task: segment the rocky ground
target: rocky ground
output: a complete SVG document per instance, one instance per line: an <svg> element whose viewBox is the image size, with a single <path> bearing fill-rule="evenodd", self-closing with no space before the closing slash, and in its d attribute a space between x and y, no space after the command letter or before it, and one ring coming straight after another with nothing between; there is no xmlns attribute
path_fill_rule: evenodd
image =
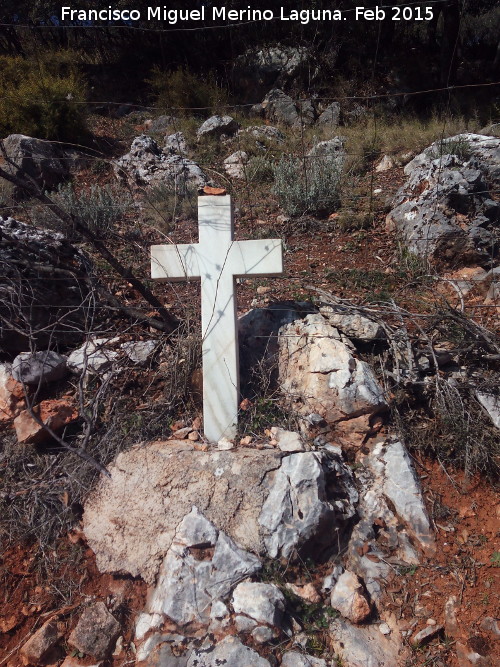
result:
<svg viewBox="0 0 500 667"><path fill-rule="evenodd" d="M170 191L162 193L179 214L158 217L158 201L146 194L165 181L230 187L236 202L237 238L285 238L285 279L243 280L238 288L244 395L241 433L235 442L207 443L202 435L199 404L198 295L196 285L154 286L155 294L189 325L173 349L162 332L125 320L85 299L94 292L92 261L102 282L130 308L143 305L133 285L119 281L88 245L40 232L33 237L22 223L2 222L4 264L12 268L2 298L4 360L0 387L3 419L3 536L0 664L93 665L288 665L494 665L500 654L498 455L498 297L497 272L499 139L469 133L450 140L452 153L430 141L424 153L381 155L343 193L343 206L313 215L291 216L278 207L268 182L250 182L247 169L258 141L268 156L306 116L318 113L274 91L257 111L267 117L239 130L233 118L216 118L196 126L197 141L179 121L139 119L131 152L123 139L130 120L113 124L114 171L79 164L78 188L120 180L138 202L111 231L108 241L137 274L148 278L147 250L152 243L196 241L197 225L189 195L176 204ZM72 282L49 311L32 260L41 256L50 271L43 280ZM348 160L342 141L328 137L307 147L311 159ZM62 155L48 155L44 164L55 178L64 178ZM35 221L36 201L11 209L17 220ZM63 454L64 443L91 455L84 472L76 453ZM319 114L319 126L338 123L336 108ZM60 325L58 346L45 333L55 320ZM30 286L30 295L11 290L17 279ZM19 311L32 328L19 336ZM112 479L97 473L94 463L108 466ZM26 345L25 339L37 340L38 358ZM59 243L59 260L55 263L49 247ZM68 315L51 317L56 307L67 307ZM165 149L154 140L166 132ZM13 247L25 263L12 262ZM60 440L47 438L47 425Z"/></svg>

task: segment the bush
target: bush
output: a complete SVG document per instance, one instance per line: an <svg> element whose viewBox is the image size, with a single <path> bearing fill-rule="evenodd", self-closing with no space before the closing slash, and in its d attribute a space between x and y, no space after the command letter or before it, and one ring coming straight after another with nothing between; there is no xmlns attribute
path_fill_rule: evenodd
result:
<svg viewBox="0 0 500 667"><path fill-rule="evenodd" d="M340 204L340 183L343 163L338 156L323 156L312 159L283 156L274 168L274 191L277 196L280 207L290 216L309 214L323 214L332 212Z"/></svg>
<svg viewBox="0 0 500 667"><path fill-rule="evenodd" d="M500 444L496 430L474 397L469 387L440 382L429 402L431 419L412 419L411 414L415 414L404 405L394 406L395 422L410 448L434 455L443 464L462 468L469 479L476 473L480 473L489 478L492 482L497 483L500 475Z"/></svg>
<svg viewBox="0 0 500 667"><path fill-rule="evenodd" d="M4 136L14 133L19 133L43 139L67 142L80 142L86 138L85 114L86 83L76 69L66 62L57 61L51 65L17 57L0 56L0 135Z"/></svg>
<svg viewBox="0 0 500 667"><path fill-rule="evenodd" d="M272 164L265 156L255 156L250 159L246 166L246 174L247 180L251 183L269 183L273 181L274 173Z"/></svg>
<svg viewBox="0 0 500 667"><path fill-rule="evenodd" d="M67 184L60 187L52 197L64 210L78 218L95 234L101 238L106 238L111 234L114 223L119 220L132 204L132 198L125 192L117 186L105 185L106 186L93 185L87 190L76 193L72 184Z"/></svg>
<svg viewBox="0 0 500 667"><path fill-rule="evenodd" d="M145 189L142 201L142 209L143 221L165 233L171 232L177 219L196 219L197 215L197 187L187 184L183 190L167 183L159 183L161 184L151 186Z"/></svg>
<svg viewBox="0 0 500 667"><path fill-rule="evenodd" d="M444 139L436 143L436 144L431 150L427 151L428 155L433 159L441 158L446 155L454 155L461 160L466 161L472 157L472 151L470 143L463 137L454 138Z"/></svg>
<svg viewBox="0 0 500 667"><path fill-rule="evenodd" d="M218 85L212 75L205 79L200 78L186 69L180 68L172 72L165 72L155 67L148 81L156 95L156 104L162 111L173 111L177 115L190 115L194 112L203 113L207 111L214 113L220 110L227 102L227 92Z"/></svg>

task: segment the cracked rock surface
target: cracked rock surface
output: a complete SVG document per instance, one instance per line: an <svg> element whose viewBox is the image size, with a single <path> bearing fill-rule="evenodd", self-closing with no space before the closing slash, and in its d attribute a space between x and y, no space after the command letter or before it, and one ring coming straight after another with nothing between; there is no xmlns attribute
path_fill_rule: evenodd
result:
<svg viewBox="0 0 500 667"><path fill-rule="evenodd" d="M280 467L282 454L272 450L197 451L192 443L172 440L135 447L119 455L110 469L111 479L103 479L85 506L84 529L89 544L96 554L98 567L101 571L126 572L153 583L181 522L194 506L219 530L223 531L243 549L258 553L265 549L258 520L262 506L268 494L267 477L270 472Z"/></svg>
<svg viewBox="0 0 500 667"><path fill-rule="evenodd" d="M334 620L330 626L329 633L333 648L345 664L351 667L393 667L405 663L400 658L401 645L397 639L392 635L388 637L382 635L376 625L362 626L353 626L342 617Z"/></svg>
<svg viewBox="0 0 500 667"><path fill-rule="evenodd" d="M182 190L188 185L195 187L203 187L209 180L197 163L183 155L173 154L169 145L164 152L153 139L144 134L135 138L128 153L116 161L114 167L116 176L120 179L140 186L149 185L170 184Z"/></svg>
<svg viewBox="0 0 500 667"><path fill-rule="evenodd" d="M359 520L353 530L349 544L348 557L349 567L362 577L371 596L377 600L383 594L384 584L392 575L394 564L419 564L421 551L432 554L435 548L433 534L416 475L404 445L398 439L388 439L376 443L358 459L360 466L356 473L357 482L363 490L357 509Z"/></svg>
<svg viewBox="0 0 500 667"><path fill-rule="evenodd" d="M489 196L489 185L499 184L500 176L499 160L500 154L500 139L470 133L455 136L433 144L411 161L404 169L409 179L396 195L393 202L394 207L387 217L387 230L397 230L408 249L416 255L453 266L465 266L473 264L489 265L492 255L497 253L496 227L500 218L500 205Z"/></svg>
<svg viewBox="0 0 500 667"><path fill-rule="evenodd" d="M281 466L274 474L270 492L264 504L258 521L262 527L267 553L272 557L282 557L289 558L298 544L307 551L309 546L317 555L331 544L331 534L337 530L344 528L355 513L354 505L358 497L349 468L335 459L324 453L314 452L299 452L284 458ZM335 499L330 499L327 491L328 487L335 488Z"/></svg>
<svg viewBox="0 0 500 667"><path fill-rule="evenodd" d="M235 667L270 667L270 663L259 655L256 651L246 646L236 637L228 636L216 645L194 650L190 656L186 667L221 667L224 665Z"/></svg>
<svg viewBox="0 0 500 667"><path fill-rule="evenodd" d="M89 544L96 554L100 571L127 572L153 583L167 552L175 561L175 554L169 551L184 519L194 508L213 526L214 534L205 540L212 548L215 544L215 533L220 530L243 549L254 554L289 557L304 547L322 550L331 544L329 530L344 529L354 515L357 496L350 469L335 457L324 452L298 452L286 456L280 451L243 449L204 452L195 449L192 443L174 440L135 447L119 455L114 465L110 467L111 479L103 479L86 504L84 516L84 530ZM184 543L191 538L176 538L175 542Z"/></svg>
<svg viewBox="0 0 500 667"><path fill-rule="evenodd" d="M212 603L219 598L226 597L238 581L255 573L261 568L261 562L257 557L240 548L193 507L192 511L184 517L177 530L171 546L163 562L156 587L151 597L148 607L149 614L163 614L182 626L191 622L209 623Z"/></svg>
<svg viewBox="0 0 500 667"><path fill-rule="evenodd" d="M372 370L367 363L356 358L353 353L352 345L335 327L331 326L321 314L309 314L304 320L287 325L280 330L279 375L281 388L289 404L300 414L318 413L330 423L367 414L373 414L387 408L387 403L382 389L378 383Z"/></svg>

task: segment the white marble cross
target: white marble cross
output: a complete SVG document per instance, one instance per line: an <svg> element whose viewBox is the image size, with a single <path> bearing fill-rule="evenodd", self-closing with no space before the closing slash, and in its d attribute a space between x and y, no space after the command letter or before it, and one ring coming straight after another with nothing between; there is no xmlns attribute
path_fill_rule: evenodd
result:
<svg viewBox="0 0 500 667"><path fill-rule="evenodd" d="M163 282L201 279L203 392L204 433L209 440L217 441L223 436L230 438L236 436L239 398L238 336L235 291L235 278L246 276L276 276L282 274L282 243L279 239L235 241L231 196L202 196L198 198L199 240L198 244L156 245L151 247L151 266L152 278Z"/></svg>

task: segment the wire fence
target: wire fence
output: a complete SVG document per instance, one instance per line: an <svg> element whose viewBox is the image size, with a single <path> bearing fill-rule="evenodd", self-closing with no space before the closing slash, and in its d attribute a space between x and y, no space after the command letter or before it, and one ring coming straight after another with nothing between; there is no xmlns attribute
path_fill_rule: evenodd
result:
<svg viewBox="0 0 500 667"><path fill-rule="evenodd" d="M371 124L366 130L366 142L374 147L371 153L369 146L363 150L353 150L349 145L343 146L339 153L341 160L366 160L365 175L360 179L348 174L339 197L344 207L339 210L347 217L361 213L367 217L367 230L357 230L362 232L378 230L385 214L382 199L388 195L392 196L392 206L396 205L393 193L376 171L379 155L377 142L383 121L376 107L378 101L391 98L444 94L448 96L447 113L443 114L440 136L434 138L443 144L448 133L448 122L447 117L451 117L450 102L452 92L480 89L490 90L500 85L500 81L469 84L451 85L449 76L447 85L438 87L409 91L397 91L325 97L314 96L314 105L343 104L359 101L364 103L364 111ZM234 180L223 171L220 146L215 161L202 156L195 161L210 177L212 181L223 185L233 191L240 205L247 213L245 225L249 234L255 233L260 216L266 218L263 208L263 201L270 198L270 187L254 181L250 176L248 163L242 165L240 177ZM324 171L327 165L324 156L311 154L314 145L313 134L317 128L307 128L303 104L305 100L298 98L289 98L298 113L299 121L296 128L282 128L284 134L293 135L293 143L288 139L284 149L272 147L274 171L279 155L291 161L295 160L295 181L302 180L305 191L312 187L312 182L319 172ZM161 203L148 201L148 186L142 187L143 203L136 204L126 216L129 222L136 217L142 232L146 230L158 236L161 230L154 230L154 224L144 225L144 202L148 203L164 220L165 228L176 225L176 214L180 200L193 219L197 216L195 199L187 197L173 189L173 202L168 203L172 211L170 217L163 212ZM0 205L0 215L4 211L30 219L35 225L40 212L49 208L41 202L31 201ZM493 303L476 303L472 306L464 303L460 290L471 291L466 287L458 285L461 280L435 275L435 282L451 285L457 293L463 308L481 308L489 312L496 308L498 303L495 275L492 291L496 294ZM197 26L193 28L171 27L167 29L128 25L104 27L163 32L234 28L249 25L250 20L226 25L210 26ZM417 254L426 262L425 252L434 242L434 229L431 221L422 237L400 238L401 246L411 240L411 248L417 248ZM170 114L195 114L208 111L210 107L198 106L173 106L167 110L154 105L140 106L140 113L166 112ZM494 187L474 189L460 195L471 201L472 210L476 203L487 198L496 199L500 190ZM106 163L112 167L115 163L105 153L73 144L73 148L84 151L87 163ZM4 27L57 30L70 28L95 29L102 26L90 25L82 26L72 25L27 25L3 23ZM457 224L455 229L448 230L445 241L449 244L467 242L467 232ZM249 138L238 132L227 144L228 151L244 151ZM122 106L128 102L104 101L84 101L72 100L74 104L85 105L90 109L100 106L111 108ZM130 243L136 256L146 258L148 234ZM366 260L367 266L374 267L374 254L366 243L356 259L356 267ZM440 180L444 167L439 166L434 178L436 185L434 215L441 214L442 203L439 196ZM242 104L222 104L220 110L243 112L261 103L261 100ZM332 205L331 193L314 192L314 198L317 209ZM354 233L349 226L349 220L344 221L344 229L336 227L335 218L325 225L325 231L343 234ZM72 164L75 157L65 155L62 149L69 145L56 142L48 142L58 151L57 158L62 163ZM300 248L306 257L319 251L305 233L305 247ZM284 232L292 238L300 235L300 227L280 225ZM169 131L176 133L184 129L179 118L172 116ZM490 265L494 266L498 239L490 239ZM276 218L276 209L267 219L269 226L279 232L280 226ZM121 210L123 202L101 204L101 208L108 211ZM43 164L45 157L27 157L24 163L27 169L30 162ZM166 243L173 242L179 235L168 232L161 234ZM372 64L372 80L375 75L379 54L377 45ZM124 241L115 229L107 242L112 243ZM418 199L411 191L405 191L401 182L400 196ZM343 128L332 125L329 133L341 135ZM483 281L483 275L466 282L480 285ZM292 271L294 253L290 251L288 255L290 259L288 269ZM113 279L112 275L103 270L102 279L108 281ZM394 242L389 251L393 262L396 256ZM465 1L461 7L460 20L462 20L466 7ZM195 241L196 232L189 231L191 243ZM446 0L433 0L432 4L439 4ZM290 197L289 190L285 190L285 199ZM135 186L128 190L135 196ZM325 285L329 282L318 275ZM382 263L389 258L377 258ZM343 12L356 12L354 8ZM459 36L454 46L456 51ZM53 278L62 282L64 278ZM334 207L333 216L337 215ZM405 3L417 5L422 3ZM396 230L393 234L401 234ZM483 256L483 264L487 263Z"/></svg>

